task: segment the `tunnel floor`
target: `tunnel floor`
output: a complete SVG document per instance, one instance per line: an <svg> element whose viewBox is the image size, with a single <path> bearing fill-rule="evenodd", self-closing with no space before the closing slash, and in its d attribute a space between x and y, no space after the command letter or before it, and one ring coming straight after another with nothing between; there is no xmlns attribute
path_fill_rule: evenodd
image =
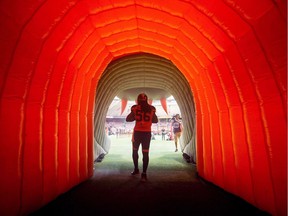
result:
<svg viewBox="0 0 288 216"><path fill-rule="evenodd" d="M32 216L53 215L80 215L126 215L136 216L189 215L226 216L245 215L270 215L265 212L261 211L238 197L226 192L212 184L205 181L197 176L196 166L186 162L183 158L181 151L175 152L173 141L161 141L161 137L156 136L156 140L151 140L150 155L150 160L147 174L148 178L147 182L140 182L140 175L131 177L130 173L133 168L131 154L131 143L129 137L123 137L117 138L111 135L111 149L102 162L95 164L95 171L93 177L70 190L39 210L31 214ZM139 153L139 167L142 167L142 157Z"/></svg>

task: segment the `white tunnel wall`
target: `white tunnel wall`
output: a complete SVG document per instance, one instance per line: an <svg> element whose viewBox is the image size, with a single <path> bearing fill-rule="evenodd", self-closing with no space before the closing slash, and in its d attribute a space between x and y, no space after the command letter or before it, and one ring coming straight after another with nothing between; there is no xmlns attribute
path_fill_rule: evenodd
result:
<svg viewBox="0 0 288 216"><path fill-rule="evenodd" d="M195 136L193 137L195 126L195 115L194 102L190 86L185 78L181 73L170 61L154 55L142 53L142 54L127 56L116 60L107 67L99 81L97 90L96 90L94 134L96 142L107 152L109 152L110 144L105 133L105 128L106 116L109 106L114 98L121 91L132 88L141 89L142 87L163 89L173 95L177 102L184 120L183 123L185 129L183 133L182 144L182 148L186 154L192 157L196 162Z"/></svg>

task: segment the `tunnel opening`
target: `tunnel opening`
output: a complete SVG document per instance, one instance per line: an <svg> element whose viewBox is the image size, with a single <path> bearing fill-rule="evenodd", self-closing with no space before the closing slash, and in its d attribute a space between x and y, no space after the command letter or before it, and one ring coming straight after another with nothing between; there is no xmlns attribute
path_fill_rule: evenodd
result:
<svg viewBox="0 0 288 216"><path fill-rule="evenodd" d="M110 134L107 124L107 115L111 117L109 113L109 108L117 96L118 100L118 112L122 119L118 120L122 126L127 124L123 119L128 114L129 108L135 101L136 96L142 92L146 92L152 103L156 104L160 113L160 123L153 126L152 130L157 133L165 126L167 133L171 131L169 122L173 116L178 113L183 117L183 125L185 129L182 134L181 139L181 145L179 149L182 154L189 158L196 165L195 127L195 113L193 95L190 87L186 79L183 75L172 62L161 57L146 53L138 53L117 59L111 62L103 73L97 85L95 102L94 129L94 158L108 154L112 145L108 132ZM170 108L173 102L176 109ZM133 123L129 125L130 131L134 123ZM171 135L173 140L173 134L169 134ZM116 128L114 133L117 133Z"/></svg>
<svg viewBox="0 0 288 216"><path fill-rule="evenodd" d="M116 96L113 100L109 107L106 117L105 127L105 131L111 145L109 154L120 142L126 142L128 146L118 153L123 154L123 155L127 153L127 147L129 148L128 152L130 152L131 146L132 135L135 122L127 122L126 118L135 102L131 95L125 95L122 99ZM174 140L174 135L172 127L172 120L175 116L177 114L181 115L180 109L176 101L173 96L168 93L164 93L170 97L164 98L163 96L162 100L158 99L150 99L150 104L156 108L156 114L158 118L158 123L152 124L151 141L152 146L155 141L159 145L160 145L164 148L168 148L170 152L174 152L173 146L175 145ZM182 137L180 137L179 145L179 149L181 153L185 146L180 144L182 144ZM154 95L157 95L160 99L162 91L156 91L156 93L154 88ZM96 160L97 162L101 162L105 155L100 155ZM123 103L123 98L129 98L129 100ZM137 91L141 91L144 89L140 89ZM182 124L182 117L181 122Z"/></svg>

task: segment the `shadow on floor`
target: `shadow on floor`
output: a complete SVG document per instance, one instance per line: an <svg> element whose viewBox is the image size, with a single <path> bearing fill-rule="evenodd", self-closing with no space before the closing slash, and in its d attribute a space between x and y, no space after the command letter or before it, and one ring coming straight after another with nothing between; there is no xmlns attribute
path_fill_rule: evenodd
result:
<svg viewBox="0 0 288 216"><path fill-rule="evenodd" d="M154 145L154 151L151 151L148 172L148 182L140 182L140 175L136 176L131 176L132 164L130 153L124 155L116 151L106 155L103 161L95 165L95 172L93 177L60 196L50 203L32 214L31 216L49 215L58 216L80 216L91 215L122 216L171 216L191 215L200 216L218 216L252 215L263 216L268 214L258 209L239 198L203 180L197 176L196 167L184 160L180 152L176 153L172 152L170 148L167 153L161 148L163 152L157 152ZM139 165L141 161L141 155L140 153Z"/></svg>

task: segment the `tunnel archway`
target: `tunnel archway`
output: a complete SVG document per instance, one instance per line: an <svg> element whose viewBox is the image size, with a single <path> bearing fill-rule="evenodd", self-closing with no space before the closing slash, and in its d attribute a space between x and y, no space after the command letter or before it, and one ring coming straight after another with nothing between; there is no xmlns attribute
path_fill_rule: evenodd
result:
<svg viewBox="0 0 288 216"><path fill-rule="evenodd" d="M168 60L161 57L145 53L129 55L115 60L110 63L103 73L97 85L94 116L95 121L94 126L94 137L96 142L94 148L99 150L95 157L99 156L103 152L102 147L107 153L110 149L108 138L105 132L105 126L106 114L111 103L114 97L125 90L134 89L137 94L141 93L143 88L150 89L159 89L169 93L174 97L178 104L183 118L183 124L185 129L182 136L181 148L182 152L190 156L192 160L196 162L195 133L195 108L193 96L189 83L187 81L180 71ZM96 148L98 144L102 148Z"/></svg>
<svg viewBox="0 0 288 216"><path fill-rule="evenodd" d="M4 174L1 178L0 186L1 214L8 215L26 214L45 204L67 190L88 178L92 175L93 151L95 90L101 75L110 62L126 55L138 53L150 53L170 60L181 72L188 82L193 92L197 119L196 145L197 153L197 168L200 176L222 188L275 215L286 215L287 199L287 140L286 136L287 120L287 31L287 1L260 0L250 1L217 0L211 1L177 1L165 2L158 0L93 1L95 0L71 1L52 0L48 1L16 1L2 0L0 4L0 15L1 25L0 92L1 102L0 117L1 169Z"/></svg>

